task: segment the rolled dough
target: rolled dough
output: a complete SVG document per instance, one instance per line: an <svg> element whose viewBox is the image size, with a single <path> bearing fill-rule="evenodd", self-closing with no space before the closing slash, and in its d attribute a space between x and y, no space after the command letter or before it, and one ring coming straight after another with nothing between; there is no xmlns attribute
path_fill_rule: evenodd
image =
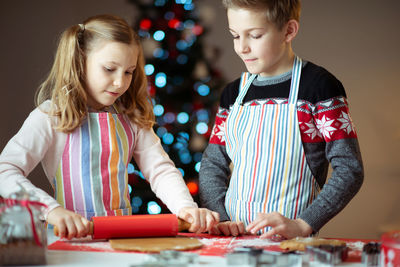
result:
<svg viewBox="0 0 400 267"><path fill-rule="evenodd" d="M312 237L298 237L289 240L285 240L280 243L280 248L283 249L291 251L297 250L301 251L305 251L306 250L306 246L315 246L324 245L341 246L346 245L346 242L339 240L331 239L327 239Z"/></svg>
<svg viewBox="0 0 400 267"><path fill-rule="evenodd" d="M113 239L109 240L111 247L116 250L134 251L145 252L159 252L165 250L189 250L199 248L203 246L203 245L198 239L190 237L161 237L159 238L143 238L121 239Z"/></svg>

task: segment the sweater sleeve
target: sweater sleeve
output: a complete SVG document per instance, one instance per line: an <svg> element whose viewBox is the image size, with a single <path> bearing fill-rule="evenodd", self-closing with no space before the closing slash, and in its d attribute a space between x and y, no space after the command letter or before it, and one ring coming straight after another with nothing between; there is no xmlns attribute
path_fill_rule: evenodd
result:
<svg viewBox="0 0 400 267"><path fill-rule="evenodd" d="M155 134L153 130L139 129L137 132L133 156L139 168L146 179L150 184L152 190L166 205L173 214L178 214L181 208L186 207L197 207L197 204L193 200L180 172L166 153L161 145L160 140Z"/></svg>
<svg viewBox="0 0 400 267"><path fill-rule="evenodd" d="M333 171L327 183L323 184L318 181L322 188L318 196L312 203L299 217L305 221L313 228L314 232L319 231L325 224L342 210L351 200L359 190L363 182L364 174L361 154L354 126L350 117L347 102L344 97L336 97L317 104L313 116L314 124L314 128L318 130L318 136L325 144L325 156L331 165ZM305 145L306 154L316 154L317 150L321 150L319 143Z"/></svg>
<svg viewBox="0 0 400 267"><path fill-rule="evenodd" d="M215 122L208 146L203 154L199 175L199 185L200 199L202 206L211 210L218 212L220 216L220 221L227 221L229 218L225 209L225 197L231 172L229 166L231 161L226 151L225 147L224 126L227 115L227 109L220 107L216 116Z"/></svg>
<svg viewBox="0 0 400 267"><path fill-rule="evenodd" d="M41 189L33 185L27 178L29 174L38 164L43 158L52 142L54 133L48 115L43 112L37 107L28 117L16 135L12 137L3 150L0 156L0 195L4 197L8 197L13 193L18 191L22 188L27 191L38 197L40 201L48 206L45 217L49 211L59 206L56 200Z"/></svg>

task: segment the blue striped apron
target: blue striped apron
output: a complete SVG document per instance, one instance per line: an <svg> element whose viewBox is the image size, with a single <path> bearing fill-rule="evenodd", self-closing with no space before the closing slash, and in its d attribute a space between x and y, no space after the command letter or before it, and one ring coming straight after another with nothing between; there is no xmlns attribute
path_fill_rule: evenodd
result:
<svg viewBox="0 0 400 267"><path fill-rule="evenodd" d="M127 167L132 155L134 133L128 118L122 114L114 114L106 112L90 113L80 126L67 136L65 147L62 156L55 178L55 198L62 206L83 216L90 220L92 216L131 215L131 207L128 186L128 178Z"/></svg>
<svg viewBox="0 0 400 267"><path fill-rule="evenodd" d="M243 104L243 100L250 86L256 75L247 73L243 73L241 80L239 94L229 113L225 126L226 144L226 150L234 166L225 200L225 207L231 221L242 221L246 225L255 220L258 213L268 213L276 211L291 219L295 219L311 203L318 193L318 185L307 164L303 147L297 117L297 98L302 65L301 59L296 56L293 67L290 92L288 103L278 104L272 104L262 103L258 105ZM262 232L269 230L265 228Z"/></svg>

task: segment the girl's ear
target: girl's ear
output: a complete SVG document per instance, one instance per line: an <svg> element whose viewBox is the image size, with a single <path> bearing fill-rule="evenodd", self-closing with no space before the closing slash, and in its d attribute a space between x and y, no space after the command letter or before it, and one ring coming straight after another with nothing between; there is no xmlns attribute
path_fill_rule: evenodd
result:
<svg viewBox="0 0 400 267"><path fill-rule="evenodd" d="M298 32L299 28L299 22L296 20L293 19L288 21L285 27L285 40L286 42L290 42L294 39Z"/></svg>

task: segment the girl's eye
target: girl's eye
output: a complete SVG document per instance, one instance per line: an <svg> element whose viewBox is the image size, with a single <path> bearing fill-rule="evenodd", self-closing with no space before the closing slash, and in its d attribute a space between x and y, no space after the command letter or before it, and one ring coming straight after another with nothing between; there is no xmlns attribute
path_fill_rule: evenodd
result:
<svg viewBox="0 0 400 267"><path fill-rule="evenodd" d="M108 72L112 72L113 70L113 69L108 67L104 67L104 69Z"/></svg>
<svg viewBox="0 0 400 267"><path fill-rule="evenodd" d="M133 72L127 72L129 71L125 72L126 75L133 75Z"/></svg>
<svg viewBox="0 0 400 267"><path fill-rule="evenodd" d="M254 39L258 39L261 38L261 35L252 35L251 37Z"/></svg>

